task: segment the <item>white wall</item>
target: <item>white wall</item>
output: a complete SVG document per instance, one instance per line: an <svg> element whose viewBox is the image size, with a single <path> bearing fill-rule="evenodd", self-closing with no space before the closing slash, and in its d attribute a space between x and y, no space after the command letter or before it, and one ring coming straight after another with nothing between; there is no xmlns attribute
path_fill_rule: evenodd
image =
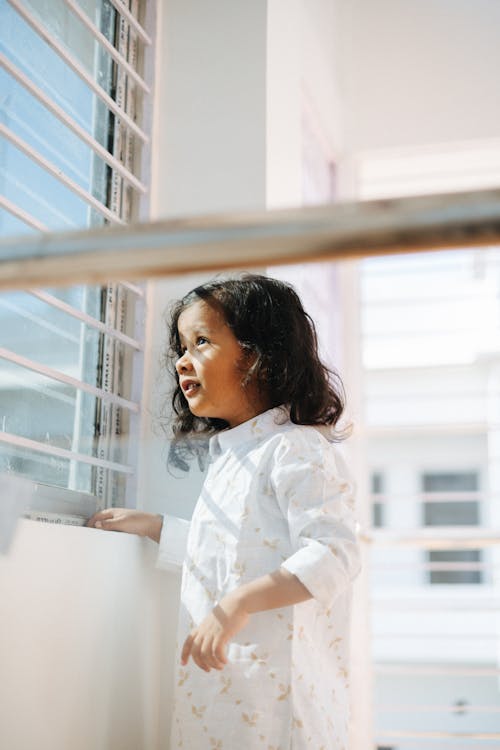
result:
<svg viewBox="0 0 500 750"><path fill-rule="evenodd" d="M340 53L338 58L342 76L342 97L347 150L353 152L368 149L497 137L500 117L500 99L498 95L497 74L500 64L500 46L497 41L500 22L500 4L494 0L418 0L337 0L336 5L340 20L338 41Z"/></svg>
<svg viewBox="0 0 500 750"><path fill-rule="evenodd" d="M424 430L430 425L451 427L466 424L486 431L488 420L488 406L487 387L489 368L486 361L473 364L456 366L450 365L430 367L383 368L365 371L365 383L366 423L368 427L376 429L405 427ZM374 340L373 348L377 347Z"/></svg>
<svg viewBox="0 0 500 750"><path fill-rule="evenodd" d="M377 725L376 738L381 740L380 744L393 745L404 750L442 750L449 748L456 750L467 750L494 747L498 743L486 741L482 742L467 738L459 739L461 734L494 732L498 730L498 723L495 714L486 712L473 712L466 707L462 714L452 710L458 701L464 701L469 705L484 706L491 705L498 694L497 679L493 676L460 675L452 676L432 673L433 665L421 661L420 668L429 668L430 675L416 675L380 674L377 679L376 688L377 704L387 707L398 705L408 706L414 704L424 707L421 711L402 710L391 713L386 710L377 714ZM457 736L447 740L443 738L402 740L396 737L391 738L383 733L384 728L403 733L410 731L454 732ZM441 707L440 711L426 712L425 706ZM459 668L467 665L457 664ZM382 742L385 735L386 742Z"/></svg>
<svg viewBox="0 0 500 750"><path fill-rule="evenodd" d="M151 209L153 218L263 207L265 191L265 135L266 23L267 3L263 0L220 0L209 2L197 0L164 0L159 6L155 102L155 123Z"/></svg>
<svg viewBox="0 0 500 750"><path fill-rule="evenodd" d="M20 522L8 556L0 557L0 665L0 747L12 750L69 750L150 750L163 747L168 716L157 697L170 687L173 652L165 646L174 639L176 619L177 584L173 577L154 569L156 551L154 543L134 536L77 527L49 525L26 520Z"/></svg>
<svg viewBox="0 0 500 750"><path fill-rule="evenodd" d="M267 2L225 1L216 4L191 0L171 0L159 4L158 42L151 196L151 219L264 208L266 203L266 64ZM143 410L139 464L138 504L154 512L167 512L189 518L204 477L194 464L187 475L166 473L168 444L158 428L157 417L169 389L160 361L167 335L163 314L173 301L212 276L209 274L148 283Z"/></svg>

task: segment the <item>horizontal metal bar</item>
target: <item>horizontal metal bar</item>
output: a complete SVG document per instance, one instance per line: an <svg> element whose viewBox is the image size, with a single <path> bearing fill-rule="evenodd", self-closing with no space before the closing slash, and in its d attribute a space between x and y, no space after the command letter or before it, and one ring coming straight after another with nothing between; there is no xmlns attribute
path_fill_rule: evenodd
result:
<svg viewBox="0 0 500 750"><path fill-rule="evenodd" d="M146 94L151 94L150 88L133 67L109 41L95 25L75 0L64 0L65 3L85 26L98 42L105 48L108 53L115 61L135 82Z"/></svg>
<svg viewBox="0 0 500 750"><path fill-rule="evenodd" d="M127 20L127 21L144 43L148 46L152 44L151 38L143 28L134 16L120 0L110 0L111 3L122 17Z"/></svg>
<svg viewBox="0 0 500 750"><path fill-rule="evenodd" d="M22 209L4 196L0 195L0 206L21 221L36 230L41 231L47 231L47 227Z"/></svg>
<svg viewBox="0 0 500 750"><path fill-rule="evenodd" d="M22 367L38 373L52 380L63 383L76 389L84 391L102 400L113 403L135 413L139 413L139 405L136 403L123 398L115 394L103 390L51 368L17 354L3 347L0 347L0 358L11 362Z"/></svg>
<svg viewBox="0 0 500 750"><path fill-rule="evenodd" d="M500 240L500 189L470 193L402 198L377 202L364 202L232 216L225 215L165 221L127 227L62 234L0 242L0 288L25 287L142 279L232 268L254 268L262 265L359 258L386 254L493 243Z"/></svg>
<svg viewBox="0 0 500 750"><path fill-rule="evenodd" d="M90 193L82 188L73 180L66 175L58 168L39 153L2 123L0 121L0 137L2 136L8 140L28 157L75 194L85 202L114 224L124 225L126 223L119 217L113 213Z"/></svg>
<svg viewBox="0 0 500 750"><path fill-rule="evenodd" d="M79 138L135 189L143 195L147 192L146 186L139 180L117 159L111 154L57 104L2 53L0 51L0 67L4 68L22 86Z"/></svg>
<svg viewBox="0 0 500 750"><path fill-rule="evenodd" d="M83 323L107 335L116 339L138 351L142 351L143 347L141 343L112 327L75 308L56 297L42 290L30 290L29 293L49 305L69 315Z"/></svg>
<svg viewBox="0 0 500 750"><path fill-rule="evenodd" d="M23 448L53 456L69 460L87 464L122 473L129 474L134 474L134 469L130 466L90 456L37 441L12 434L0 431L0 442L6 444L19 448Z"/></svg>
<svg viewBox="0 0 500 750"><path fill-rule="evenodd" d="M394 530L373 528L359 536L361 541L376 546L394 546L417 547L428 549L450 549L481 548L500 545L500 530L476 526L452 527L440 527L434 526L415 529Z"/></svg>
<svg viewBox="0 0 500 750"><path fill-rule="evenodd" d="M149 143L149 139L146 134L125 111L120 108L115 102L83 67L78 60L72 56L58 40L48 32L45 26L36 19L28 9L23 6L21 0L7 0L16 11L34 30L89 87L106 105L132 131L145 143Z"/></svg>

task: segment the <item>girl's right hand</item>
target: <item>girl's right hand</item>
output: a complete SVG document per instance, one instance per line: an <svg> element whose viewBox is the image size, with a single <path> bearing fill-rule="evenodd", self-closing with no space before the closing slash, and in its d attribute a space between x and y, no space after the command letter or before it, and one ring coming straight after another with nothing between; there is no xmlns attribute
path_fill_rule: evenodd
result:
<svg viewBox="0 0 500 750"><path fill-rule="evenodd" d="M87 521L86 526L100 529L130 533L142 536L146 536L159 543L163 522L163 516L126 508L110 508L96 513Z"/></svg>

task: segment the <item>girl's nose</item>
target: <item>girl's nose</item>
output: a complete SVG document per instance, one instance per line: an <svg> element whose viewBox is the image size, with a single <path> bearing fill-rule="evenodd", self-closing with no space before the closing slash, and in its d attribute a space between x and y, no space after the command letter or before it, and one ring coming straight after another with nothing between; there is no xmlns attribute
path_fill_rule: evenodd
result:
<svg viewBox="0 0 500 750"><path fill-rule="evenodd" d="M193 369L192 364L186 351L177 359L175 366L178 373L179 374Z"/></svg>

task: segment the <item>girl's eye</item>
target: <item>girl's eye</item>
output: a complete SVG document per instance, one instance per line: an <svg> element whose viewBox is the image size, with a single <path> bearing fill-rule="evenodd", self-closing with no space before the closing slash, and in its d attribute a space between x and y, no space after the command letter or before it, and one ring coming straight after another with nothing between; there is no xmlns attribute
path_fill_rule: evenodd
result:
<svg viewBox="0 0 500 750"><path fill-rule="evenodd" d="M199 336L196 340L196 345L201 345L205 343L208 343L208 341L205 337L201 336Z"/></svg>

